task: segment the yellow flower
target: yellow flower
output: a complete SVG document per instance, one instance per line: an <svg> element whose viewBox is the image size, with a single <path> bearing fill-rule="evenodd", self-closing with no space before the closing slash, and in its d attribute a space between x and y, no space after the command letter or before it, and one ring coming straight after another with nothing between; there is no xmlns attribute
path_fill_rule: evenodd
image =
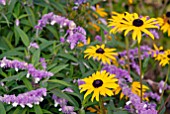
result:
<svg viewBox="0 0 170 114"><path fill-rule="evenodd" d="M159 63L161 66L165 66L165 65L170 63L170 49L167 49L169 50L165 50L164 52L158 54L155 58L155 60L157 60L161 62Z"/></svg>
<svg viewBox="0 0 170 114"><path fill-rule="evenodd" d="M151 18L147 19L149 18L145 16L146 17L139 17L138 14L134 13L131 15L127 15L125 19L124 17L121 22L122 26L121 25L120 31L126 30L125 31L124 35L126 36L130 31L134 31L132 32L132 36L133 40L137 40L135 39L137 38L139 44L141 42L142 36L142 32L143 32L148 35L153 39L154 39L154 35L149 31L146 29L157 28L159 27L155 25L158 24L158 23L155 18Z"/></svg>
<svg viewBox="0 0 170 114"><path fill-rule="evenodd" d="M129 4L132 4L133 2L133 0L128 0Z"/></svg>
<svg viewBox="0 0 170 114"><path fill-rule="evenodd" d="M113 28L110 30L110 33L116 34L114 33L118 32L122 25L121 22L123 19L124 18L128 15L131 15L127 12L121 14L116 12L112 12L113 15L110 20L109 18L108 21L109 19L108 26Z"/></svg>
<svg viewBox="0 0 170 114"><path fill-rule="evenodd" d="M161 31L162 29L163 33L168 32L168 36L170 36L170 12L167 12L166 15L163 16L163 18L157 18L160 26L161 26Z"/></svg>
<svg viewBox="0 0 170 114"><path fill-rule="evenodd" d="M97 59L99 62L101 60L104 64L109 63L107 64L111 64L111 60L115 60L116 62L116 58L114 57L118 54L116 52L112 52L116 50L115 48L105 48L105 45L104 44L100 46L98 45L97 44L95 48L95 46L91 46L89 47L84 51L85 55L84 57L86 57L84 58L88 57L88 59L92 57L94 58L92 59Z"/></svg>
<svg viewBox="0 0 170 114"><path fill-rule="evenodd" d="M92 103L95 97L96 101L99 101L99 95L106 96L106 95L111 96L113 95L113 93L111 89L114 89L118 87L117 81L119 80L117 79L116 79L114 74L110 74L104 70L104 71L99 72L98 70L97 72L92 74L93 75L87 78L81 79L86 83L79 86L81 90L80 89L80 93L84 91L86 91L85 96L84 94L84 99L90 94L93 92L93 94L91 99Z"/></svg>
<svg viewBox="0 0 170 114"><path fill-rule="evenodd" d="M96 5L96 13L100 15L100 17L105 17L109 14L106 13L104 8L100 8L100 6L98 5ZM98 17L97 15L96 17Z"/></svg>
<svg viewBox="0 0 170 114"><path fill-rule="evenodd" d="M141 82L136 82L136 81L132 83L131 88L132 92L137 95L140 96L141 96L140 83ZM143 96L144 96L144 93L148 90L150 89L145 85L142 85L142 96ZM142 100L148 100L146 101L150 100L146 97L145 98L143 97L142 98L144 99Z"/></svg>
<svg viewBox="0 0 170 114"><path fill-rule="evenodd" d="M89 110L89 111L97 114L101 114L100 109L98 105L94 105L94 107L88 107L87 110ZM105 110L105 114L107 114L107 110Z"/></svg>
<svg viewBox="0 0 170 114"><path fill-rule="evenodd" d="M141 96L140 83L141 82L134 81L133 83L132 81L131 90L131 91L135 94L139 96ZM144 99L144 93L148 90L150 89L145 85L142 85L142 92L143 100L149 101L147 100L149 100L148 97L145 97ZM120 91L122 90L120 86L113 91L115 95L119 94L120 92L120 99L121 99L125 96L124 95L121 91L121 94ZM126 96L126 98L127 98L127 97Z"/></svg>
<svg viewBox="0 0 170 114"><path fill-rule="evenodd" d="M78 47L80 47L84 46L84 43L80 42L78 43ZM90 44L90 37L88 37L87 42L86 46L87 45Z"/></svg>
<svg viewBox="0 0 170 114"><path fill-rule="evenodd" d="M157 47L156 44L153 44L154 47L155 48L148 53L153 54L153 57L156 57L158 53L163 51L163 46Z"/></svg>
<svg viewBox="0 0 170 114"><path fill-rule="evenodd" d="M98 32L100 31L100 27L96 24L91 22L89 22L90 27L92 27L92 29Z"/></svg>

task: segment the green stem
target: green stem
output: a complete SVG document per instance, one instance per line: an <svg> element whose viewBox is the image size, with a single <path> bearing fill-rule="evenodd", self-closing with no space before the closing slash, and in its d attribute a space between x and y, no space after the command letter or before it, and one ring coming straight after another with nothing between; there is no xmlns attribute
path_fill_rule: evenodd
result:
<svg viewBox="0 0 170 114"><path fill-rule="evenodd" d="M100 110L100 114L105 114L105 111L103 103L103 97L101 95L99 101Z"/></svg>
<svg viewBox="0 0 170 114"><path fill-rule="evenodd" d="M165 81L163 89L159 103L161 103L161 102L163 98L164 91L168 80L170 68L170 65L168 65L168 69Z"/></svg>
<svg viewBox="0 0 170 114"><path fill-rule="evenodd" d="M126 47L127 55L128 67L128 72L130 76L130 64L129 51L129 41L127 36L125 39Z"/></svg>
<svg viewBox="0 0 170 114"><path fill-rule="evenodd" d="M142 94L142 88L143 90L142 85L142 66L141 55L140 44L138 42L138 56L139 60L140 74L140 88L141 92L140 97L142 99L140 99L142 103L143 92Z"/></svg>

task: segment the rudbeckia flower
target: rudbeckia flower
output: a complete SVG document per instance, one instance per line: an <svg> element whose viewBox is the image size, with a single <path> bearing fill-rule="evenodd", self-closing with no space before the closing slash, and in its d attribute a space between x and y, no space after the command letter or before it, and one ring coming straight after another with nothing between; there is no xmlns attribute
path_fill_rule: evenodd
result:
<svg viewBox="0 0 170 114"><path fill-rule="evenodd" d="M94 105L94 107L88 107L87 110L89 110L89 111L97 114L101 114L100 109L98 105ZM105 114L107 114L107 110L103 110L105 111Z"/></svg>
<svg viewBox="0 0 170 114"><path fill-rule="evenodd" d="M106 95L111 96L113 95L113 90L111 89L114 89L118 87L117 81L119 80L117 79L116 79L114 74L110 74L104 70L104 71L99 72L98 70L97 72L92 74L93 75L87 78L81 79L86 83L79 86L80 90L81 88L80 93L84 91L86 91L85 95L84 96L84 100L89 94L93 93L91 100L93 102L95 97L96 101L99 101L99 95L106 96Z"/></svg>
<svg viewBox="0 0 170 114"><path fill-rule="evenodd" d="M146 34L152 38L153 40L154 38L154 36L148 29L158 28L159 27L155 24L158 24L157 20L153 18L148 18L147 16L143 17L139 17L138 14L134 13L135 14L127 15L125 19L124 17L121 22L122 25L120 29L118 30L122 31L125 30L124 35L126 36L130 31L134 31L132 32L132 36L133 40L136 40L137 38L138 42L139 43L140 43L142 38L142 32Z"/></svg>
<svg viewBox="0 0 170 114"><path fill-rule="evenodd" d="M97 44L95 48L95 46L91 46L89 47L84 51L85 55L84 57L86 57L84 58L88 57L88 59L92 57L94 58L92 59L97 59L99 62L101 60L104 64L109 63L107 64L111 64L111 60L115 60L116 62L116 58L114 57L118 54L116 52L112 52L116 50L115 48L105 48L105 45L104 44L100 46L98 45Z"/></svg>
<svg viewBox="0 0 170 114"><path fill-rule="evenodd" d="M164 51L163 48L163 46L157 47L156 44L153 44L154 49L153 49L148 53L150 54L154 57L156 57L159 53Z"/></svg>
<svg viewBox="0 0 170 114"><path fill-rule="evenodd" d="M120 13L113 12L114 16L113 15L111 19L109 19L110 21L108 26L112 26L112 29L109 31L113 33L125 31L124 35L126 36L131 30L132 32L132 36L133 40L138 40L138 43L140 43L142 38L142 32L146 34L152 38L153 40L154 38L154 36L148 29L158 28L159 27L155 24L158 24L157 20L153 18L148 18L147 16L143 17L139 17L138 14L135 13L131 14L127 13L129 12L122 13L124 14L118 14Z"/></svg>
<svg viewBox="0 0 170 114"><path fill-rule="evenodd" d="M133 0L128 0L129 4L132 4L133 2Z"/></svg>
<svg viewBox="0 0 170 114"><path fill-rule="evenodd" d="M141 96L140 83L141 82L134 81L133 83L132 81L131 90L132 92L140 97ZM143 98L142 96L143 100L149 101L147 100L149 100L148 97L144 97L145 92L150 89L145 85L142 85L142 94ZM124 95L121 91L121 94L120 91L122 90L120 86L113 91L115 95L119 94L120 92L120 98L121 100L124 96ZM126 98L127 98L127 97L126 96Z"/></svg>
<svg viewBox="0 0 170 114"><path fill-rule="evenodd" d="M162 33L168 32L168 36L170 36L170 12L167 12L166 15L162 16L164 17L162 18L159 17L158 19L159 25L162 27L160 29L164 32Z"/></svg>
<svg viewBox="0 0 170 114"><path fill-rule="evenodd" d="M112 28L110 31L110 33L116 34L114 33L119 32L119 28L120 29L122 25L121 22L123 19L124 18L128 15L131 15L127 12L121 14L116 12L112 12L113 17L112 15L111 19L107 19L109 20L108 25L109 27L113 27Z"/></svg>
<svg viewBox="0 0 170 114"><path fill-rule="evenodd" d="M165 65L170 63L170 49L167 49L169 50L165 50L164 52L158 54L155 58L155 60L157 60L161 62L159 63L161 66L165 66Z"/></svg>
<svg viewBox="0 0 170 114"><path fill-rule="evenodd" d="M80 47L84 46L84 43L80 42L78 43L78 47ZM86 45L89 45L90 43L90 37L88 37Z"/></svg>
<svg viewBox="0 0 170 114"><path fill-rule="evenodd" d="M95 8L96 13L100 15L100 17L105 17L109 14L106 13L104 8L102 8L98 5L96 5L96 10ZM97 15L97 17L98 17L98 16Z"/></svg>

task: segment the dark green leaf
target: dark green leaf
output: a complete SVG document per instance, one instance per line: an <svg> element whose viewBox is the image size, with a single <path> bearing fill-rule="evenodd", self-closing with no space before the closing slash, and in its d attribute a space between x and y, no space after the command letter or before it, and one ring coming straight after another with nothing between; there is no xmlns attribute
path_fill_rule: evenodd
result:
<svg viewBox="0 0 170 114"><path fill-rule="evenodd" d="M40 57L40 49L38 49L33 53L32 60L32 64L36 65L39 61Z"/></svg>
<svg viewBox="0 0 170 114"><path fill-rule="evenodd" d="M43 109L42 108L43 114L53 114L53 113L47 110Z"/></svg>
<svg viewBox="0 0 170 114"><path fill-rule="evenodd" d="M64 93L60 90L58 89L54 89L56 90L52 90L52 93L57 96L61 98L63 98L67 100L72 104L75 106L77 106L77 103L76 105L75 101L72 100L68 95Z"/></svg>
<svg viewBox="0 0 170 114"><path fill-rule="evenodd" d="M41 107L38 105L34 105L34 110L36 114L43 114Z"/></svg>
<svg viewBox="0 0 170 114"><path fill-rule="evenodd" d="M21 38L22 41L26 47L28 47L30 43L29 40L29 39L25 32L18 27L16 25L15 28L16 29L18 33Z"/></svg>
<svg viewBox="0 0 170 114"><path fill-rule="evenodd" d="M72 85L62 80L54 79L50 80L47 81L49 82L56 83L66 86L70 86Z"/></svg>
<svg viewBox="0 0 170 114"><path fill-rule="evenodd" d="M59 65L50 70L50 72L51 72L55 74L62 70L68 66L68 64L64 65Z"/></svg>
<svg viewBox="0 0 170 114"><path fill-rule="evenodd" d="M75 62L79 62L78 61L75 57L70 54L63 53L59 53L61 54L58 54L58 56L63 57L67 59L69 59Z"/></svg>
<svg viewBox="0 0 170 114"><path fill-rule="evenodd" d="M33 90L32 85L29 80L28 80L25 76L22 80L27 88L29 89L27 90Z"/></svg>
<svg viewBox="0 0 170 114"><path fill-rule="evenodd" d="M29 22L32 26L33 28L36 24L36 23L35 19L36 21L35 16L33 10L29 7L25 7L27 6L24 7L27 13L28 16L29 14L28 20L29 18Z"/></svg>
<svg viewBox="0 0 170 114"><path fill-rule="evenodd" d="M1 101L0 104L0 114L6 114L5 108L4 107Z"/></svg>

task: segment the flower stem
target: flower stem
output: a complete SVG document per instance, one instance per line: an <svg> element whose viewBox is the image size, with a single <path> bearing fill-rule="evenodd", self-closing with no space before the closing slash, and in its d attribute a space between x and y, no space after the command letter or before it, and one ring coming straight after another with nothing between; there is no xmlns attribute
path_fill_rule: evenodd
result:
<svg viewBox="0 0 170 114"><path fill-rule="evenodd" d="M101 95L99 101L100 110L100 114L105 114L105 111L103 103L103 97Z"/></svg>
<svg viewBox="0 0 170 114"><path fill-rule="evenodd" d="M161 103L161 102L163 98L164 91L168 80L170 68L170 65L168 65L168 69L165 81L163 89L159 103Z"/></svg>
<svg viewBox="0 0 170 114"><path fill-rule="evenodd" d="M128 67L128 72L130 76L130 64L129 51L129 41L127 36L125 39L126 47L127 55Z"/></svg>
<svg viewBox="0 0 170 114"><path fill-rule="evenodd" d="M142 66L141 55L140 44L138 42L138 56L139 60L140 74L140 88L141 92L140 97L142 99L140 99L142 103L143 92L142 94L142 88L143 90L142 85Z"/></svg>

